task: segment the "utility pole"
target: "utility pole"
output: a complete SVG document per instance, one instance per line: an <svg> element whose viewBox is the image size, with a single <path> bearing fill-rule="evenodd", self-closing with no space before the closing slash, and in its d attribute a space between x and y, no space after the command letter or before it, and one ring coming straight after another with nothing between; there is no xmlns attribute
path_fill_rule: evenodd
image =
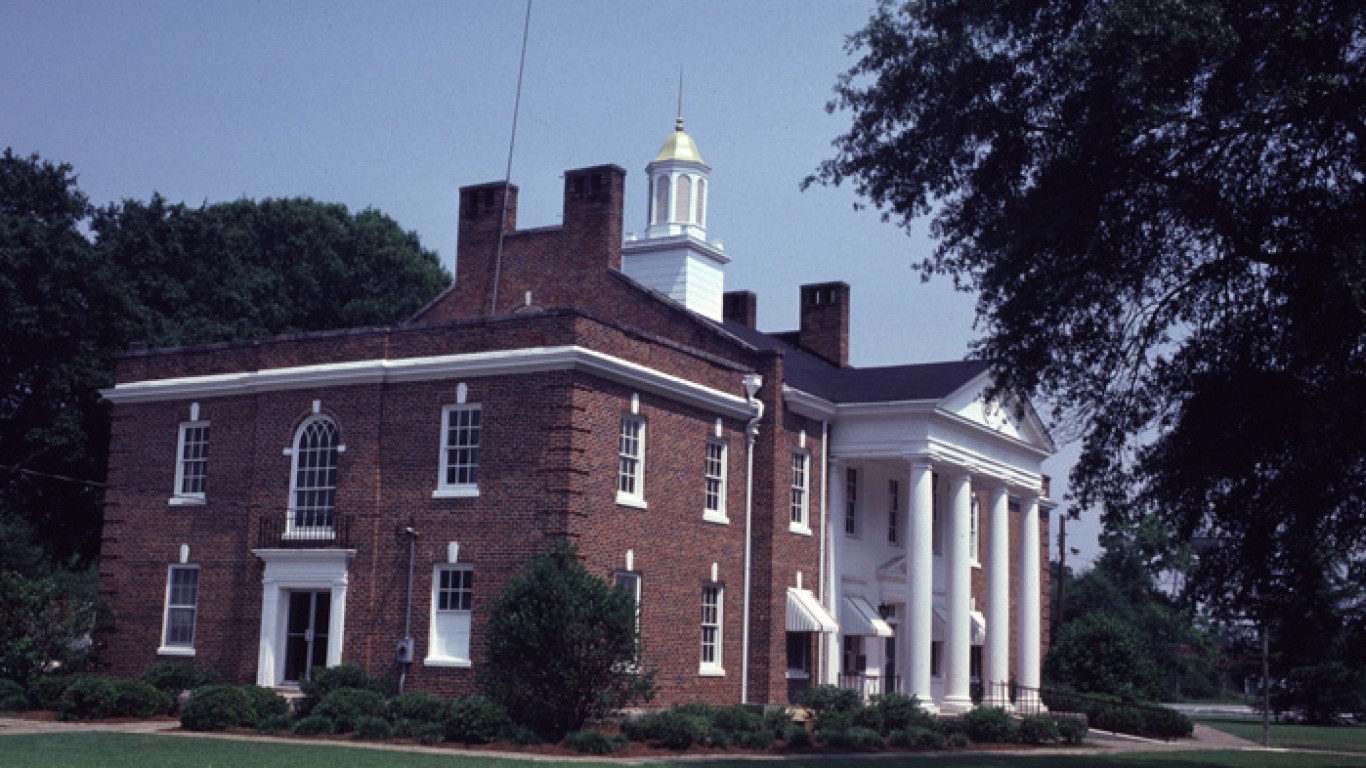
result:
<svg viewBox="0 0 1366 768"><path fill-rule="evenodd" d="M1269 659L1269 635L1266 621L1263 618L1261 635L1263 704L1262 711L1262 741L1264 747L1270 748L1269 730L1270 704Z"/></svg>

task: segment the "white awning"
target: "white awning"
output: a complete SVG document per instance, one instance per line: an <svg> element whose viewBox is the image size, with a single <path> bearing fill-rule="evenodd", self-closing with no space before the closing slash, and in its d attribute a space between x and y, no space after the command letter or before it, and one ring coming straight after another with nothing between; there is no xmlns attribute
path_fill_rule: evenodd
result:
<svg viewBox="0 0 1366 768"><path fill-rule="evenodd" d="M840 624L843 632L847 635L855 635L885 637L893 637L894 633L891 627L863 597L846 595L840 605Z"/></svg>
<svg viewBox="0 0 1366 768"><path fill-rule="evenodd" d="M984 616L981 612L975 611L970 611L970 623L971 627L970 636L970 643L973 645L983 645L985 642L986 626L986 621Z"/></svg>
<svg viewBox="0 0 1366 768"><path fill-rule="evenodd" d="M935 617L932 627L932 639L938 641L945 641L945 628L948 622L947 606L939 599L935 599L933 606ZM985 644L986 624L985 616L980 612L974 610L969 612L970 622L970 645L981 645Z"/></svg>
<svg viewBox="0 0 1366 768"><path fill-rule="evenodd" d="M838 633L840 626L809 590L788 587L787 595L786 630L790 632L809 632Z"/></svg>

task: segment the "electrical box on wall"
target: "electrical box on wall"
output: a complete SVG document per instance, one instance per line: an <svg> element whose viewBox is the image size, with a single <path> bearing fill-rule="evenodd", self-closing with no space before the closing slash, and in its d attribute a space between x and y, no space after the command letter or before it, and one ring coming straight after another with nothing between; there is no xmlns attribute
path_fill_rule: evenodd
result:
<svg viewBox="0 0 1366 768"><path fill-rule="evenodd" d="M412 663L414 655L414 642L412 638L402 638L397 641L396 660L401 663Z"/></svg>

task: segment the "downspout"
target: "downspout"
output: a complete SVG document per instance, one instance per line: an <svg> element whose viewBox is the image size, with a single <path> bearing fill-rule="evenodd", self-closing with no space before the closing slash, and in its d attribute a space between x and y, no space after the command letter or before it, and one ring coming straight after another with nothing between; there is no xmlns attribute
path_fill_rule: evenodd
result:
<svg viewBox="0 0 1366 768"><path fill-rule="evenodd" d="M818 586L819 591L818 599L830 609L834 608L825 597L830 593L826 581L827 547L826 530L828 498L828 471L829 449L828 435L829 425L828 420L822 420L821 457L820 480L822 490L820 510L821 517L819 539ZM825 631L818 634L818 645L817 680L824 679L822 675L827 662L826 655L827 638Z"/></svg>
<svg viewBox="0 0 1366 768"><path fill-rule="evenodd" d="M764 382L759 374L747 374L743 380L747 403L753 410L754 414L747 424L746 433L746 490L744 556L744 582L742 607L741 704L748 704L751 582L753 490L754 447L765 405L755 397Z"/></svg>
<svg viewBox="0 0 1366 768"><path fill-rule="evenodd" d="M409 550L405 618L405 628L402 642L407 644L408 649L412 649L411 621L412 617L415 556L415 544L417 536L416 530L412 526L404 528L404 533L409 537ZM398 687L398 693L403 694L407 675L411 665L411 660L403 661ZM409 650L409 658L411 658L411 650Z"/></svg>

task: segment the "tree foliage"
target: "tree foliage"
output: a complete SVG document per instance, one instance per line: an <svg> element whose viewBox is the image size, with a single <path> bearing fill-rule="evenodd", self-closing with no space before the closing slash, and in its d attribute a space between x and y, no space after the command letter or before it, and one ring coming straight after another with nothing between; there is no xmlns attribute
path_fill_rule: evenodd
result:
<svg viewBox="0 0 1366 768"><path fill-rule="evenodd" d="M1045 660L1045 675L1051 683L1065 685L1079 692L1127 696L1140 699L1158 699L1165 693L1160 674L1141 636L1128 624L1106 613L1090 613L1064 626L1050 648Z"/></svg>
<svg viewBox="0 0 1366 768"><path fill-rule="evenodd" d="M136 340L163 347L255 338L277 334L392 323L409 316L450 282L436 256L384 214L370 209L352 214L342 205L304 199L244 200L192 208L153 196L149 202L129 200L96 210L79 189L72 168L33 157L18 157L8 148L0 158L0 566L36 576L56 568L87 566L99 551L101 490L107 460L109 413L97 390L112 385L113 359Z"/></svg>
<svg viewBox="0 0 1366 768"><path fill-rule="evenodd" d="M1112 0L1108 2L927 0L883 5L849 44L859 59L838 83L832 109L847 110L853 123L810 181L851 184L886 216L906 226L927 215L940 245L920 267L924 275L945 274L979 295L978 312L986 332L974 352L997 362L998 386L1051 399L1056 422L1082 437L1082 455L1071 482L1080 504L1102 508L1115 529L1147 516L1164 520L1175 538L1212 537L1225 545L1201 558L1189 584L1216 608L1267 615L1285 608L1366 549L1366 292L1366 7L1352 0L1279 3L1230 0Z"/></svg>
<svg viewBox="0 0 1366 768"><path fill-rule="evenodd" d="M12 680L26 688L43 674L58 671L66 674L81 671L89 651L89 634L95 627L97 613L93 590L82 591L51 578L32 580L16 572L0 570L0 678Z"/></svg>
<svg viewBox="0 0 1366 768"><path fill-rule="evenodd" d="M589 573L572 546L562 543L532 559L521 572L507 580L488 610L487 661L480 666L479 684L491 700L503 706L514 721L531 727L545 739L557 741L592 718L653 697L653 674L638 668L639 642L634 596Z"/></svg>

